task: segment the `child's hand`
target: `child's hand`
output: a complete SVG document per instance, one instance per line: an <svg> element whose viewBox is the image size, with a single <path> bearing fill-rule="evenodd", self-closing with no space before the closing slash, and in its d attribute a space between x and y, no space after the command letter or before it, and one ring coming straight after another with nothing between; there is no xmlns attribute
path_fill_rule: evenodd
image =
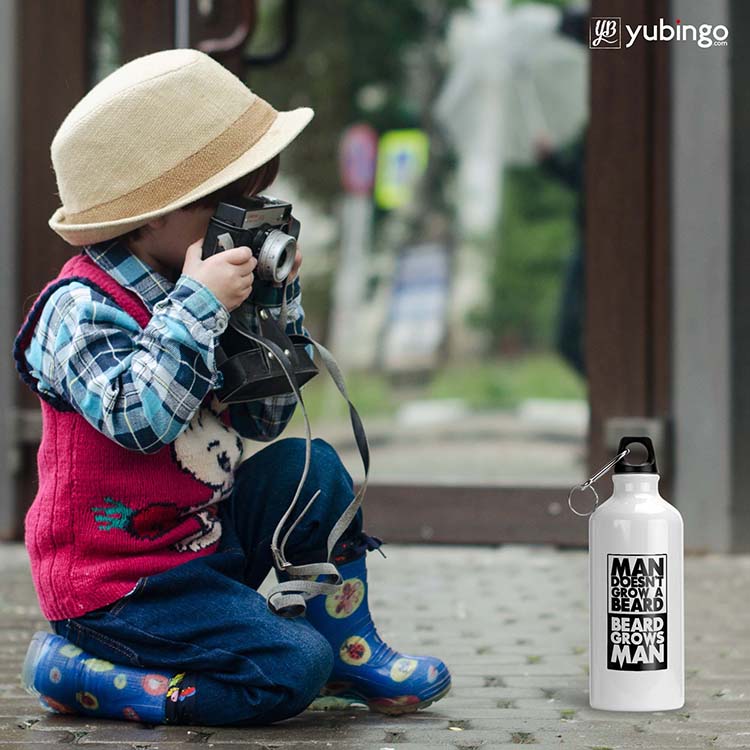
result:
<svg viewBox="0 0 750 750"><path fill-rule="evenodd" d="M206 285L230 312L240 306L251 293L254 279L253 269L258 264L249 247L241 246L222 251L204 260L202 258L203 238L188 246L181 272Z"/></svg>

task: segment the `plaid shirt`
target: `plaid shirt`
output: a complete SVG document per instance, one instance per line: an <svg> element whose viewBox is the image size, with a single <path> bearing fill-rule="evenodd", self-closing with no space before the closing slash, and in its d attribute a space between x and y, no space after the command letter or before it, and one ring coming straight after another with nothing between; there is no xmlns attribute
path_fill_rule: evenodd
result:
<svg viewBox="0 0 750 750"><path fill-rule="evenodd" d="M183 273L174 284L142 261L117 240L84 247L89 256L121 285L137 293L153 316L143 330L131 316L89 285L74 280L56 290L47 301L25 355L40 390L55 394L71 404L92 426L122 446L145 453L155 452L174 441L186 427L209 391L222 385L224 376L215 368L214 349L230 318L226 308L205 285ZM291 418L297 401L293 394L228 406L232 427L244 437L268 442L279 435ZM299 277L287 289L287 332L308 333L304 327ZM279 316L282 290L273 288L263 302L275 318Z"/></svg>

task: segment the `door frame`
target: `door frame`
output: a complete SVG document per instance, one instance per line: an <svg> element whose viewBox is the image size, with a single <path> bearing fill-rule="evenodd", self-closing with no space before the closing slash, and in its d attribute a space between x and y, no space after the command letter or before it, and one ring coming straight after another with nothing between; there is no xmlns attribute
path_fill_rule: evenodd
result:
<svg viewBox="0 0 750 750"><path fill-rule="evenodd" d="M669 138L670 122L669 47L667 42L645 42L641 36L631 48L591 50L591 108L587 160L587 329L586 346L591 416L589 439L590 469L601 466L611 457L613 448L605 442L606 421L614 417L651 417L665 421L668 437L671 420L671 306ZM591 16L621 17L623 24L652 24L669 15L666 0L592 0ZM665 454L662 463L671 467L671 455ZM664 444L669 452L669 438Z"/></svg>

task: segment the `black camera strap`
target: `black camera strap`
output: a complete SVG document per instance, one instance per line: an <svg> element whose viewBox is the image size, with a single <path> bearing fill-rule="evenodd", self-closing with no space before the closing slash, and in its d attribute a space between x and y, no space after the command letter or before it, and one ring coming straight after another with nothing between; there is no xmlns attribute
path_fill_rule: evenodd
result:
<svg viewBox="0 0 750 750"><path fill-rule="evenodd" d="M296 507L309 470L311 449L311 434L309 418L300 389L296 381L292 364L282 348L271 340L241 329L242 334L263 348L278 361L301 408L304 417L306 438L304 468L294 495L287 510L275 528L271 543L271 550L276 569L290 577L272 587L267 597L268 608L278 615L289 618L301 615L306 611L306 599L319 594L332 594L340 590L343 580L336 566L330 561L335 544L352 521L364 498L368 480L370 460L368 443L361 419L349 397L341 371L333 356L324 346L307 336L298 335L300 339L312 345L319 354L337 388L348 404L352 429L365 471L363 483L330 532L327 541L327 559L323 562L295 565L285 558L285 547L289 537L319 495L321 490L315 492L279 542L279 537L285 524ZM319 576L323 576L325 580L314 580Z"/></svg>

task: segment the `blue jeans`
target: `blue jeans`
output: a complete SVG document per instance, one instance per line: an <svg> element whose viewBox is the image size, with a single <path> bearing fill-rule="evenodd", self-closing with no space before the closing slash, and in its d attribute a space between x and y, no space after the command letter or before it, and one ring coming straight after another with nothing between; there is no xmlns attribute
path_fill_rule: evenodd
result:
<svg viewBox="0 0 750 750"><path fill-rule="evenodd" d="M272 723L301 713L317 695L332 671L333 655L328 641L303 617L286 619L272 613L257 589L273 566L270 547L273 530L290 503L304 464L304 439L290 438L275 442L244 461L237 470L232 495L220 504L223 532L217 551L157 574L141 578L133 592L107 606L78 617L50 622L55 632L99 658L170 674L186 671L182 685L195 685L196 692L190 715L180 715L174 723L239 726ZM352 480L332 446L318 438L312 442L312 457L306 485L286 530L315 489L322 492L291 535L286 547L287 559L294 563L325 561L327 535L353 496ZM361 507L341 539L358 540L362 531Z"/></svg>

